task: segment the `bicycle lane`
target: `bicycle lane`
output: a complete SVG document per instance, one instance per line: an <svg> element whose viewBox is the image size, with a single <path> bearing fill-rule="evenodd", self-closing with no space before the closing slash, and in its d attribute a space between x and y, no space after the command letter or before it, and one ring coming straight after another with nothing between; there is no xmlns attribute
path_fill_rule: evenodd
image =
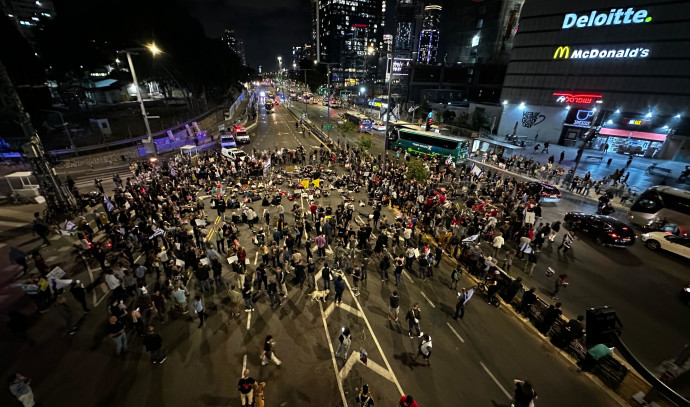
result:
<svg viewBox="0 0 690 407"><path fill-rule="evenodd" d="M535 385L540 397L539 405L579 406L585 403L601 406L615 405L616 401L600 389L598 384L577 373L572 365L561 357L536 334L531 331L508 310L487 305L479 294L473 296L469 303L463 320L454 321L456 291L449 288L451 264L445 259L439 269L435 269L434 277L423 282L413 275L411 284L406 278L398 289L401 299L400 320L398 324L387 321L388 297L395 287L392 283L382 283L373 273L366 289L360 297L366 302L364 309L402 387L422 405L446 405L452 400L461 405L488 405L490 401L497 405L508 405L512 394L514 378L529 378ZM422 317L420 325L423 332L431 336L433 345L430 367L424 366L421 356L415 365L414 359L420 342L418 338L409 339L407 332L408 325L403 316L414 302L420 303ZM472 287L473 283L464 277L459 287ZM568 383L566 398L563 393L563 382Z"/></svg>

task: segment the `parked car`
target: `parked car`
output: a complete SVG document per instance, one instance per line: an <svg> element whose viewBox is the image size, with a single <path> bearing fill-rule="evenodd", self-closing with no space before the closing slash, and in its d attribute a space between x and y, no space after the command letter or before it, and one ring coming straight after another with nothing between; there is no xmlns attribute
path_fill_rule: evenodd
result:
<svg viewBox="0 0 690 407"><path fill-rule="evenodd" d="M615 218L609 216L592 214L588 214L580 212L568 212L564 218L565 224L568 229L581 232L592 237L594 241L597 245L604 245L618 247L632 246L636 239L636 235L631 227Z"/></svg>
<svg viewBox="0 0 690 407"><path fill-rule="evenodd" d="M690 237L686 236L680 236L660 231L641 234L641 238L645 243L646 247L652 250L657 250L661 249L681 256L687 259L690 259Z"/></svg>
<svg viewBox="0 0 690 407"><path fill-rule="evenodd" d="M543 198L555 199L559 199L561 196L560 190L555 186L551 184L544 182L529 182L527 187L527 191L529 195L537 196L541 196Z"/></svg>

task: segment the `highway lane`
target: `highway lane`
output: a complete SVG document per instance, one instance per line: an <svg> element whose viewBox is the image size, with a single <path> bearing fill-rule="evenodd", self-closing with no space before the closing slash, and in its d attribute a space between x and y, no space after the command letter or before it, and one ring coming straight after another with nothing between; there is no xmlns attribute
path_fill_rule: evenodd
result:
<svg viewBox="0 0 690 407"><path fill-rule="evenodd" d="M510 400L506 392L512 395L512 379L528 377L536 383L540 394L539 404L573 406L588 404L602 406L615 404L611 398L561 357L535 333L529 329L507 309L497 309L485 303L480 296L473 297L463 321L453 321L455 293L448 288L451 264L444 260L434 279L423 282L415 277L404 278L399 290L401 298L400 321L396 324L387 321L388 297L395 288L392 282L381 282L377 272L378 259L372 259L369 269L369 277L358 299L362 306L375 335L404 391L414 395L421 405L445 405L451 401L466 405L509 405ZM422 306L422 330L431 335L434 345L431 367L419 366L410 360L417 354L418 338L410 339L407 334L407 324L403 317L414 301ZM348 326L354 332L366 331L366 322L347 312L333 315L328 324L335 333L340 326ZM363 347L377 363L382 364L382 360L376 357L374 344L367 340L353 340L353 348ZM321 201L336 206L340 199L336 193ZM270 147L271 143L257 139L258 143L252 147L258 150ZM279 107L274 115L285 116L287 123L292 123L284 107ZM344 302L353 306L353 299L346 294ZM461 284L469 288L473 284L465 278ZM358 375L371 378L360 368ZM366 213L370 208L357 208ZM388 217L395 216L386 209ZM563 382L568 383L566 391L563 387Z"/></svg>
<svg viewBox="0 0 690 407"><path fill-rule="evenodd" d="M388 295L394 287L377 279L376 261L372 260L366 285L357 299L347 290L343 307L321 306L307 298L308 290L290 285L289 299L282 307L271 310L264 293L258 297L255 313L242 313L239 320L229 316L224 290L204 296L209 316L205 329L196 328L198 321L191 313L159 326L168 358L164 366L151 366L137 336L130 333L130 353L124 361L113 358L111 341L105 335L106 309L98 306L86 317L77 336L62 336L60 317L53 312L45 314L28 332L37 344L32 347L2 339L2 346L14 357L1 359L6 370L19 370L34 378L34 389L39 400L56 399L67 405L92 400L94 405L109 406L144 403L151 406L212 405L237 404L235 384L243 367L249 367L254 378L267 381L266 398L268 405L343 405L335 370L340 378L346 402L351 405L361 384L370 383L377 405L395 405L401 391L415 395L422 405L508 406L514 377L531 378L540 396L537 404L572 406L586 404L600 406L617 405L585 375L580 374L507 310L489 306L478 296L471 300L465 319L459 322L452 320L454 293L445 286L451 265L444 261L435 278L423 283L413 276L404 278L401 288L401 327L391 326L385 319ZM257 130L252 143L245 150L318 144L316 139L299 136L288 112L279 107ZM433 337L434 347L431 367L414 366L409 360L416 352L417 340L408 338L403 314L414 301L422 305L422 329ZM368 368L355 360L348 364L331 362L338 334L344 325L353 331L352 351L366 350L370 356ZM277 354L283 362L283 367L260 366L258 356L263 340L269 333L278 341ZM248 258L255 259L255 247L249 241L251 234L246 225L240 225L240 239L248 251ZM321 201L334 207L341 198L334 194ZM229 282L235 279L226 265L223 273ZM198 288L193 278L188 287L194 294ZM264 210L257 201L253 205L259 214ZM215 218L215 211L206 209L210 219ZM271 208L272 220L277 217L275 208ZM463 280L462 285L470 287L470 280ZM0 398L1 405L7 396L3 394ZM292 215L285 216L291 225Z"/></svg>
<svg viewBox="0 0 690 407"><path fill-rule="evenodd" d="M554 244L546 244L534 273L530 278L520 271L512 274L521 276L527 285L537 287L541 297L548 299L553 288L553 279L545 276L546 269L553 266L558 273L567 273L571 284L559 294L567 315L575 316L583 313L588 308L606 305L614 307L625 325L623 339L641 361L651 368L658 366L662 361L675 357L690 337L690 325L678 321L686 321L690 313L690 308L677 299L681 288L687 284L690 278L687 272L688 262L670 253L649 251L639 239L633 247L623 249L597 246L589 237L578 235L577 241L568 255L559 255ZM559 203L543 202L543 222L562 221L565 213L572 211L596 212L595 201L565 192ZM310 119L320 126L327 123L325 107L310 105L308 109L317 114L310 114ZM383 132L373 131L374 153L378 153L383 144ZM333 123L344 109L331 109ZM612 215L626 222L624 211L619 211ZM294 103L292 109L301 112L305 104ZM522 269L523 263L517 259L514 269ZM348 136L354 138L354 132Z"/></svg>
<svg viewBox="0 0 690 407"><path fill-rule="evenodd" d="M513 275L522 277L526 285L536 287L540 297L548 299L553 288L553 279L545 276L546 268L553 267L558 273L568 273L570 286L558 293L566 314L572 316L583 314L587 308L607 305L615 308L624 325L623 340L639 359L650 368L656 367L663 361L675 357L690 337L690 325L678 322L685 321L690 314L690 308L679 300L678 295L681 288L688 282L687 261L669 253L650 251L640 239L638 230L638 239L632 247L620 248L597 246L591 238L578 232L573 249L563 256L556 249L561 240L545 244L533 276L527 276L521 271L524 263L518 259L513 267ZM563 191L563 197L557 202L543 202L543 222L563 221L564 214L571 211L596 212L596 201ZM611 215L625 222L626 214L622 209Z"/></svg>

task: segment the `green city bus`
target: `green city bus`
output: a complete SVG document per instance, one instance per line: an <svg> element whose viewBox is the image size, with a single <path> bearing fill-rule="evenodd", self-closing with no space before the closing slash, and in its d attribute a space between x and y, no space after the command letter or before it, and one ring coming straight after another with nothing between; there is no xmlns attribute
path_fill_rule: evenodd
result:
<svg viewBox="0 0 690 407"><path fill-rule="evenodd" d="M441 156L445 157L452 156L454 162L459 163L468 157L470 142L469 138L461 137L451 137L430 131L426 131L409 126L395 126L389 133L387 148L391 150L400 151L406 151L414 155Z"/></svg>

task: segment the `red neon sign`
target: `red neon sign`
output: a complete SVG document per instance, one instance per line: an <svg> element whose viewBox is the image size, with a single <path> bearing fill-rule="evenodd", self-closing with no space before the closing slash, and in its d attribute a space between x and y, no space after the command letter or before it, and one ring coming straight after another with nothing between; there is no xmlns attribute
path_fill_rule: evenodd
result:
<svg viewBox="0 0 690 407"><path fill-rule="evenodd" d="M554 92L553 95L557 97L556 101L563 103L589 104L601 98L603 96L600 94L574 94L570 93Z"/></svg>

